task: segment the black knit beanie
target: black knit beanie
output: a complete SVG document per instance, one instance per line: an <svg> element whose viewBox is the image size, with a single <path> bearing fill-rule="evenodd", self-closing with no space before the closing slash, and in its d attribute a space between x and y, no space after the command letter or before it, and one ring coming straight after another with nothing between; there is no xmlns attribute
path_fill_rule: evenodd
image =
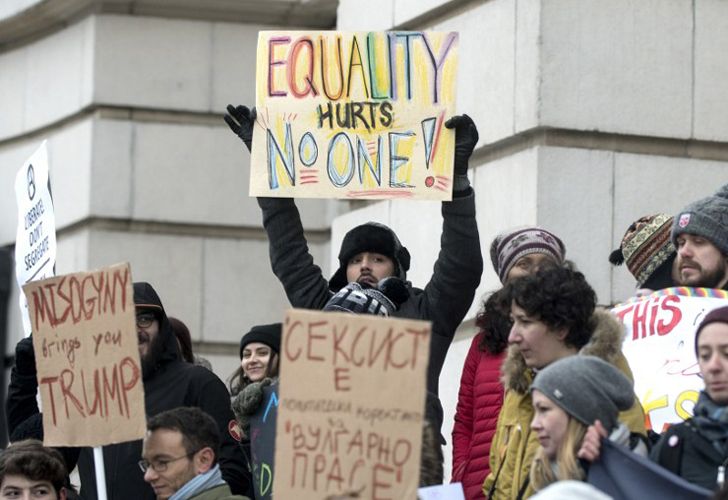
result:
<svg viewBox="0 0 728 500"><path fill-rule="evenodd" d="M259 342L264 344L271 348L277 355L280 351L280 347L282 332L282 323L272 323L274 324L257 325L252 327L250 331L243 336L240 341L240 346L239 353L241 360L243 355L243 351L246 345L255 342Z"/></svg>
<svg viewBox="0 0 728 500"><path fill-rule="evenodd" d="M374 222L368 222L352 229L344 236L338 257L340 266L329 282L329 289L335 292L339 290L347 284L346 272L349 260L356 255L363 252L375 252L389 257L395 264L394 276L406 281L406 273L410 267L410 255L407 248L403 246L393 231L388 227L382 224Z"/></svg>
<svg viewBox="0 0 728 500"><path fill-rule="evenodd" d="M693 234L704 238L713 243L721 252L724 256L728 255L728 184L725 184L713 195L691 203L675 216L672 227L672 240L677 248L677 237L683 233Z"/></svg>

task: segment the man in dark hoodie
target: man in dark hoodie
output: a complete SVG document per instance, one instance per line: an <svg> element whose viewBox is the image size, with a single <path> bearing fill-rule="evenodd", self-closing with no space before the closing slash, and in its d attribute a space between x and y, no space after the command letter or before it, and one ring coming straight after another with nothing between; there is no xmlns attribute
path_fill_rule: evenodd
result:
<svg viewBox="0 0 728 500"><path fill-rule="evenodd" d="M423 289L415 288L407 281L407 297L392 316L432 321L431 353L428 368L427 390L437 396L439 376L448 350L457 328L470 307L483 270L483 264L475 213L474 193L467 177L468 161L478 140L478 133L474 123L466 114L449 119L444 126L455 130L453 201L442 203L443 222L439 255L429 282ZM371 222L356 227L345 235L338 258L340 266L328 282L309 252L298 210L292 198L257 198L263 217L263 224L268 236L272 269L282 284L292 307L321 310L335 293L350 282L358 282L374 287L384 277L395 276L406 281L406 274L410 267L410 254L390 228L382 224ZM256 112L243 106L228 106L225 120L250 151Z"/></svg>
<svg viewBox="0 0 728 500"><path fill-rule="evenodd" d="M142 366L146 413L147 419L161 412L182 406L198 407L214 418L219 428L222 438L219 460L223 478L235 494L248 494L251 483L250 474L234 441L227 431L229 422L234 419L227 390L224 384L214 373L203 367L184 362L181 358L176 339L161 301L156 292L149 283L134 283L134 296L140 356ZM103 447L108 500L152 500L156 498L153 490L144 480L144 476L138 465L142 452L142 439ZM24 391L18 391L8 396L24 402L21 406L8 400L9 424L16 425L38 411L37 405L29 405L30 399L34 401L37 382L31 385L26 384ZM77 462L81 483L81 497L87 500L95 500L97 496L92 449L83 447ZM20 341L23 345L22 356L15 361L17 369L31 364L34 372L35 365L32 343ZM29 399L27 393L32 390L33 396ZM29 371L29 366L22 373Z"/></svg>

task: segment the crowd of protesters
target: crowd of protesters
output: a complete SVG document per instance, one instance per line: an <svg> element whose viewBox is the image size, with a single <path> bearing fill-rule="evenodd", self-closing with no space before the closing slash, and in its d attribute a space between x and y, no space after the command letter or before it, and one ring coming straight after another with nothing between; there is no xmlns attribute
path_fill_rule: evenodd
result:
<svg viewBox="0 0 728 500"><path fill-rule="evenodd" d="M648 457L668 474L720 495L728 461L728 305L710 312L696 328L694 352L705 384L691 418L658 436L647 433L643 408L635 396L632 372L622 351L623 327L613 314L597 307L596 293L566 255L566 246L554 232L536 226L506 229L490 243L491 263L503 286L484 299L476 319L477 329L463 366L453 429L445 428L438 390L442 368L456 331L472 304L484 269L475 211L475 194L468 179L469 159L479 138L474 122L465 114L444 123L455 132L453 199L442 203L442 228L439 253L430 280L420 289L406 280L413 256L391 228L373 221L346 232L338 254L338 269L326 280L310 253L294 199L258 198L268 239L271 266L293 307L432 321L420 480L422 486L443 483L443 435L452 432L453 456L452 482L462 482L466 498L519 499L534 496L545 498L558 487L596 498L607 498L607 492L586 484L613 445L637 457ZM103 447L109 499L221 500L254 497L248 419L259 410L262 388L278 382L282 324L253 326L239 341L240 368L229 377L229 391L201 357L193 355L190 332L182 322L169 317L152 284L134 283L136 323L148 422L145 439ZM674 285L728 289L728 184L712 195L688 205L676 215L658 214L640 217L628 228L618 247L603 261L625 265L635 278L637 296ZM91 449L44 448L42 418L36 400L38 386L32 339L19 341L8 392L7 419L12 444L0 454L0 498L97 499ZM225 121L250 151L256 109L229 106ZM70 483L69 472L77 467L81 490Z"/></svg>

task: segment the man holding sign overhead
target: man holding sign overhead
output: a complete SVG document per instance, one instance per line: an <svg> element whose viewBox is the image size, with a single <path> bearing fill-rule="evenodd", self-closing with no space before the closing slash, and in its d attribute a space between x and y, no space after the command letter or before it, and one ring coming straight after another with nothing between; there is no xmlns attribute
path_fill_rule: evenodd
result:
<svg viewBox="0 0 728 500"><path fill-rule="evenodd" d="M470 306L481 277L483 265L475 213L474 194L467 177L468 161L478 140L476 125L466 114L443 120L444 128L454 130L454 144L452 133L438 128L436 133L442 133L440 147L435 155L424 138L425 148L429 153L421 166L412 160L390 150L389 159L395 156L406 163L409 170L435 168L426 158L435 159L439 167L453 164L455 170L437 178L445 179L453 201L442 201L443 221L440 252L431 279L422 290L407 283L407 297L394 315L403 318L432 320L432 336L427 377L427 390L437 395L439 377L447 351L457 328ZM393 276L406 280L411 258L410 253L391 229L384 225L372 222L358 226L345 235L339 254L340 266L330 280L325 279L309 252L298 210L293 199L280 196L296 196L295 185L287 191L274 189L257 199L263 215L263 224L268 236L272 269L283 285L291 305L298 308L321 309L336 292L351 281L375 287L382 278ZM225 120L250 151L254 141L269 152L276 149L275 129L275 96L266 95L265 86L258 86L258 113L243 106L229 106ZM352 156L338 150L333 142L329 149L328 164L322 166L334 180L352 164ZM412 186L418 176L414 175L406 182L398 182L397 174L390 170L386 192L378 197L402 197L398 194L432 185L425 179L422 186ZM359 197L372 191L365 191L367 175L367 154L360 149L356 155L360 176L350 176L349 181L362 187L352 195ZM398 115L398 102L410 103L407 92L396 92L393 86L384 101L393 103L395 118L391 125L404 123L405 111ZM342 133L364 136L378 144L376 134L354 119ZM264 34L259 42L258 82L263 81L261 75L274 70L262 63L270 59L260 53L271 46ZM311 94L311 114L330 109L320 100L342 100L341 94L335 97ZM348 68L351 84L357 52L370 44L354 43L345 52L351 55ZM433 115L442 116L454 107L435 98L429 104ZM451 47L446 36L439 49L441 68L450 68L444 61ZM413 55L419 39L426 45L428 34L413 34ZM332 124L323 114L317 122L319 128L328 129ZM275 155L267 157L262 152L259 161L270 168ZM301 196L315 196L306 191L305 180L300 180ZM300 162L305 166L310 161L303 147ZM445 74L441 82L454 84L454 76ZM253 153L251 171L260 167ZM373 80L358 72L354 73L372 85ZM395 134L408 134L387 129L391 140ZM444 89L439 89L435 96L449 95ZM306 100L302 98L293 104L301 107ZM310 82L314 87L318 81L315 74ZM293 44L307 39L304 33ZM348 101L356 101L354 89ZM283 85L273 76L268 81ZM415 95L411 101L425 102ZM396 61L389 60L394 72ZM399 143L389 140L391 148ZM257 126L258 130L254 140L253 129ZM349 38L345 34L340 36L346 42ZM376 39L370 33L366 40ZM377 157L372 164L380 165ZM421 123L425 131L426 118ZM414 150L421 144L415 141ZM359 98L372 97L368 93ZM300 166L293 161L291 167Z"/></svg>

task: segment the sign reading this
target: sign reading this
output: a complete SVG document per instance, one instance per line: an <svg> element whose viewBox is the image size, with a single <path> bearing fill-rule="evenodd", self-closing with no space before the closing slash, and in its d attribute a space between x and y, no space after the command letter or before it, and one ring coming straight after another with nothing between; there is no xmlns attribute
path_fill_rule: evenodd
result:
<svg viewBox="0 0 728 500"><path fill-rule="evenodd" d="M286 197L357 198L377 199L390 198L451 199L453 170L454 132L444 127L444 122L454 114L458 34L454 32L285 32L261 31L258 39L256 89L257 118L253 139L250 187L250 196Z"/></svg>
<svg viewBox="0 0 728 500"><path fill-rule="evenodd" d="M700 391L704 388L695 353L695 331L705 315L715 308L728 305L728 293L722 290L699 288L678 287L661 290L617 306L612 310L625 326L626 333L623 345L623 352L628 361L634 377L636 394L640 401L646 414L648 427L659 433L668 425L680 422L692 416L693 408Z"/></svg>
<svg viewBox="0 0 728 500"><path fill-rule="evenodd" d="M281 350L281 373L276 435L275 470L273 488L274 498L319 499L334 495L354 494L359 498L416 499L418 486L430 337L430 322L317 311L289 310L284 323Z"/></svg>
<svg viewBox="0 0 728 500"><path fill-rule="evenodd" d="M44 443L50 446L98 446L143 438L146 428L144 398L136 329L131 271L128 264L118 264L97 271L71 274L29 283L24 288L28 301L31 320L39 386L43 409Z"/></svg>

